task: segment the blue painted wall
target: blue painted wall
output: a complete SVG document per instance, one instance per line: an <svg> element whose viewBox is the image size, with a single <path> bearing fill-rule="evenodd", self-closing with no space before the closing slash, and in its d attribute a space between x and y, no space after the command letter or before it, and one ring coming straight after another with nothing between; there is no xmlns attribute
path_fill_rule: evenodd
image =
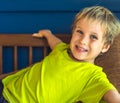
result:
<svg viewBox="0 0 120 103"><path fill-rule="evenodd" d="M0 0L0 33L32 33L36 32L40 29L44 29L46 28L50 29L55 33L70 33L71 29L71 25L75 14L82 8L87 7L85 6L100 5L104 6L108 8L112 11L120 18L120 0L58 0L60 1L56 0Z"/></svg>
<svg viewBox="0 0 120 103"><path fill-rule="evenodd" d="M0 0L0 34L3 33L10 33L32 33L36 32L41 29L48 29L52 30L53 33L71 33L71 26L75 15L78 11L87 6L99 5L104 6L109 9L119 18L120 18L120 0L58 0L60 1L56 0ZM9 59L5 64L4 68L12 68L11 65L10 61ZM9 54L5 52L4 55L4 59L7 58L11 58L11 54ZM23 57L25 56L23 52L23 56L20 57L22 57L19 61L25 62ZM25 67L24 65L21 65L20 68ZM8 51L7 49L4 51ZM18 63L21 64L21 63L22 62Z"/></svg>

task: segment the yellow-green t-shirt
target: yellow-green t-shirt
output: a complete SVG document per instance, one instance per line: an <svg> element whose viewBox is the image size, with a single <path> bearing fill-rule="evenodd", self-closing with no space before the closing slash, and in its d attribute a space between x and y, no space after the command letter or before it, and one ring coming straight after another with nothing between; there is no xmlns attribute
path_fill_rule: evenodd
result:
<svg viewBox="0 0 120 103"><path fill-rule="evenodd" d="M84 103L100 103L100 101L105 92L109 91L107 90L115 89L113 85L111 84L107 78L105 73L102 70L102 68L90 63L73 61L69 56L67 52L67 50L69 47L69 45L62 43L58 45L57 45L55 49L48 55L50 56L45 57L42 61L35 64L22 70L15 74L7 77L2 81L4 85L3 94L3 95L8 102L13 103L75 103L75 102L80 100Z"/></svg>

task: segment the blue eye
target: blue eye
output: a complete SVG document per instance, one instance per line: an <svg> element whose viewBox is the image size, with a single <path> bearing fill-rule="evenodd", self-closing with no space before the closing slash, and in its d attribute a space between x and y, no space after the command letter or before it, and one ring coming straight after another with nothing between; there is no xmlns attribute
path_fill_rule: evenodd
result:
<svg viewBox="0 0 120 103"><path fill-rule="evenodd" d="M94 40L97 40L98 39L97 36L93 35L91 35L90 38Z"/></svg>
<svg viewBox="0 0 120 103"><path fill-rule="evenodd" d="M83 34L83 33L81 30L77 30L77 31L79 34Z"/></svg>

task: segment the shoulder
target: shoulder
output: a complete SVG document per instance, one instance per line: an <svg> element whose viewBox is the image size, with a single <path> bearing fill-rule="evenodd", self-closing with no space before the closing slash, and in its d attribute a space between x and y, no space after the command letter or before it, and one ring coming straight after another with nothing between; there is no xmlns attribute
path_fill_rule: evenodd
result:
<svg viewBox="0 0 120 103"><path fill-rule="evenodd" d="M69 48L69 44L67 44L63 42L62 42L57 45L56 46L53 50L63 50Z"/></svg>

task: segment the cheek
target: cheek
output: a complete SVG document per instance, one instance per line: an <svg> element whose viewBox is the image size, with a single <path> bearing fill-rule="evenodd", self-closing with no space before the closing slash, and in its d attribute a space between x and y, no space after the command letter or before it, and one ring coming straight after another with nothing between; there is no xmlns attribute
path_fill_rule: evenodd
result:
<svg viewBox="0 0 120 103"><path fill-rule="evenodd" d="M99 52L101 52L101 51L103 47L104 46L100 43L93 43L92 47L95 48L93 49Z"/></svg>
<svg viewBox="0 0 120 103"><path fill-rule="evenodd" d="M74 43L72 38L71 40L70 43L70 48L72 49Z"/></svg>
<svg viewBox="0 0 120 103"><path fill-rule="evenodd" d="M76 36L72 36L70 43L71 46L75 45L76 41L78 41L78 38Z"/></svg>
<svg viewBox="0 0 120 103"><path fill-rule="evenodd" d="M79 40L79 35L75 33L72 35L71 41L74 42Z"/></svg>
<svg viewBox="0 0 120 103"><path fill-rule="evenodd" d="M73 44L75 39L73 35L70 41L70 45L72 45Z"/></svg>
<svg viewBox="0 0 120 103"><path fill-rule="evenodd" d="M75 44L76 40L76 38L74 37L72 37L70 42L70 46L71 50L72 50Z"/></svg>

